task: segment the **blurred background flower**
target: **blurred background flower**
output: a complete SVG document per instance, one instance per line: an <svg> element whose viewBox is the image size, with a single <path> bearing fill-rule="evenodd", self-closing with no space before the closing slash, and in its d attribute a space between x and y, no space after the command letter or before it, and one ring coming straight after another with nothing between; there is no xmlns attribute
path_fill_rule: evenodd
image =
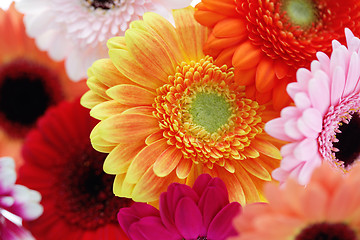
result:
<svg viewBox="0 0 360 240"><path fill-rule="evenodd" d="M72 80L77 81L86 77L86 72L93 62L98 59L108 57L108 51L106 47L106 41L111 37L124 35L125 30L128 28L131 21L140 19L145 12L150 11L159 13L165 17L171 18L171 8L180 8L188 6L192 0L178 0L174 1L162 0L134 0L130 1L108 0L18 0L16 5L18 10L26 15L24 19L28 35L34 37L39 48L48 52L51 58L55 60L61 60L65 59L65 65L67 73Z"/></svg>
<svg viewBox="0 0 360 240"><path fill-rule="evenodd" d="M118 226L116 216L118 210L123 207L127 207L132 204L132 200L116 197L112 191L112 184L114 177L103 173L102 166L106 155L95 151L90 144L89 135L91 130L95 125L97 121L89 116L89 111L81 106L78 100L71 102L62 102L57 106L49 109L43 117L38 121L37 128L32 130L28 135L23 147L24 164L19 171L19 182L40 192L43 197L41 202L44 207L44 214L36 220L23 223L38 240L61 239L96 240L100 239L121 240L127 239L124 233Z"/></svg>
<svg viewBox="0 0 360 240"><path fill-rule="evenodd" d="M192 188L186 185L176 183L170 184L166 192L162 193L160 199L160 209L158 210L150 205L143 203L136 203L129 208L124 208L119 211L118 218L120 225L132 240L141 240L145 239L150 240L164 239L171 240L191 240L195 239L200 240L212 239L217 240L225 240L227 237L237 235L232 225L233 218L241 212L241 205L236 202L229 203L228 194L225 184L220 178L211 178L210 175L202 174L196 180Z"/></svg>
<svg viewBox="0 0 360 240"><path fill-rule="evenodd" d="M230 240L258 240L262 239L275 240L284 240L289 239L304 240L327 239L355 240L360 238L360 191L357 190L360 183L360 165L355 166L347 175L335 170L330 164L326 163L314 171L310 181L305 188L291 179L287 181L284 188L280 188L273 184L266 185L265 189L265 193L269 203L256 203L245 206L241 214L235 218L234 225L240 236L228 238Z"/></svg>
<svg viewBox="0 0 360 240"><path fill-rule="evenodd" d="M41 196L38 191L31 190L24 186L15 183L17 176L15 169L15 163L13 159L9 157L1 157L0 160L0 237L4 240L27 240L34 239L28 230L27 230L21 226L21 219L18 223L11 221L17 217L28 220L33 220L39 217L43 212L43 208L40 204Z"/></svg>
<svg viewBox="0 0 360 240"><path fill-rule="evenodd" d="M43 115L47 108L58 103L63 99L71 99L83 93L86 86L84 81L78 83L74 83L68 79L62 62L55 62L50 59L45 52L38 50L33 40L26 35L23 23L23 16L15 10L13 5L6 11L0 10L0 119L0 152L2 156L7 155L13 157L16 162L17 167L21 165L20 149L24 138L28 131L33 128L38 118Z"/></svg>

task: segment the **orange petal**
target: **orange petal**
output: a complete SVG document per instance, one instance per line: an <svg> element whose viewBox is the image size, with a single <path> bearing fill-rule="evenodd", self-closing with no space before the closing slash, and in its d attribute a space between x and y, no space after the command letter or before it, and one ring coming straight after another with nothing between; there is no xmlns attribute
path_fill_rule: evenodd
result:
<svg viewBox="0 0 360 240"><path fill-rule="evenodd" d="M275 73L278 79L282 79L283 78L287 75L289 67L284 61L278 60L279 61L275 61L274 65L275 71Z"/></svg>
<svg viewBox="0 0 360 240"><path fill-rule="evenodd" d="M106 91L106 94L115 100L122 104L132 106L147 105L151 105L154 101L155 97L155 93L141 87L133 85L127 84L123 84L112 87Z"/></svg>
<svg viewBox="0 0 360 240"><path fill-rule="evenodd" d="M241 85L247 86L255 83L255 80L256 68L246 69L248 70L243 70L239 68L235 68L234 75L234 80L240 84Z"/></svg>
<svg viewBox="0 0 360 240"><path fill-rule="evenodd" d="M271 101L272 97L272 92L271 90L267 92L261 92L257 91L256 94L256 98L255 98L258 103L261 104L265 104Z"/></svg>
<svg viewBox="0 0 360 240"><path fill-rule="evenodd" d="M239 45L234 54L234 56L232 62L235 68L241 69L242 70L246 70L255 67L259 62L262 57L262 53L260 49L252 44L250 41L246 41Z"/></svg>
<svg viewBox="0 0 360 240"><path fill-rule="evenodd" d="M217 12L220 12L228 16L234 16L234 17L238 16L238 12L236 10L236 5L235 1L231 0L221 0L223 1L215 0L202 0L202 1L208 9L213 10Z"/></svg>
<svg viewBox="0 0 360 240"><path fill-rule="evenodd" d="M87 86L96 94L105 99L110 100L106 93L106 90L108 90L108 87L99 81L98 80L96 77L91 77L87 79Z"/></svg>
<svg viewBox="0 0 360 240"><path fill-rule="evenodd" d="M112 116L100 122L99 129L99 134L106 140L110 142L121 143L130 143L139 141L143 141L149 135L159 130L158 120L155 117L141 114L127 114L123 113Z"/></svg>
<svg viewBox="0 0 360 240"><path fill-rule="evenodd" d="M188 177L192 168L193 164L193 161L189 159L182 159L178 165L176 169L176 173L178 178L180 179L184 179Z"/></svg>
<svg viewBox="0 0 360 240"><path fill-rule="evenodd" d="M218 22L226 18L226 16L215 12L210 11L204 7L204 5L201 1L200 3L196 5L196 10L194 16L197 21L203 25L208 27L212 27Z"/></svg>
<svg viewBox="0 0 360 240"><path fill-rule="evenodd" d="M277 159L281 159L281 155L279 149L276 147L271 143L267 141L262 139L256 138L251 141L251 146L261 153L273 158Z"/></svg>
<svg viewBox="0 0 360 240"><path fill-rule="evenodd" d="M138 107L133 107L128 109L123 112L125 114L138 114L152 116L152 114L154 110L155 109L151 106L136 106Z"/></svg>
<svg viewBox="0 0 360 240"><path fill-rule="evenodd" d="M224 182L227 188L229 195L229 201L231 202L236 201L243 205L246 203L246 197L243 189L243 185L239 180L235 174L227 172L226 170L221 167L215 167L218 172L216 177L220 177Z"/></svg>
<svg viewBox="0 0 360 240"><path fill-rule="evenodd" d="M208 49L212 49L213 48L218 49L222 49L234 46L240 43L244 39L240 36L234 36L236 37L231 37L219 38L215 37L208 40L204 46L204 51L208 51ZM235 52L236 54L236 51Z"/></svg>
<svg viewBox="0 0 360 240"><path fill-rule="evenodd" d="M260 200L259 197L258 191L255 184L249 176L247 172L247 171L244 170L240 163L240 161L237 161L238 162L234 163L236 169L235 174L237 178L241 184L246 199L246 203L258 202ZM241 162L245 162L243 161L241 161Z"/></svg>
<svg viewBox="0 0 360 240"><path fill-rule="evenodd" d="M274 70L274 66L273 61L268 59L264 58L259 64L257 68L256 77L256 88L259 92L264 93L262 92L267 92L273 89L275 82L276 76Z"/></svg>
<svg viewBox="0 0 360 240"><path fill-rule="evenodd" d="M104 162L103 167L104 172L108 173L109 174L116 174L125 173L130 165L131 162L140 150L145 147L145 145L140 143L141 144L120 144L118 145L109 153Z"/></svg>
<svg viewBox="0 0 360 240"><path fill-rule="evenodd" d="M99 124L95 126L90 135L91 143L94 149L100 152L108 153L112 151L117 145L117 143L114 143L107 141L101 137L101 136L98 131L98 128Z"/></svg>
<svg viewBox="0 0 360 240"><path fill-rule="evenodd" d="M160 130L148 136L145 140L145 144L148 145L149 145L154 142L162 138L163 138L163 133L164 131L162 130Z"/></svg>
<svg viewBox="0 0 360 240"><path fill-rule="evenodd" d="M118 114L122 112L127 109L128 109L128 107L121 104L114 100L110 100L110 101L103 102L93 107L90 112L90 115L95 118L101 120L105 119L113 115Z"/></svg>
<svg viewBox="0 0 360 240"><path fill-rule="evenodd" d="M250 145L248 147L244 148L244 152L243 153L249 158L255 158L259 157L259 152Z"/></svg>
<svg viewBox="0 0 360 240"><path fill-rule="evenodd" d="M287 85L290 83L290 80L288 80L282 79L276 86L273 91L273 105L274 109L279 111L280 110L289 105L290 105L291 101L291 99L287 93L286 90Z"/></svg>
<svg viewBox="0 0 360 240"><path fill-rule="evenodd" d="M236 49L236 47L229 47L220 52L219 56L218 54L217 56L215 64L218 66L224 66L222 65L232 66L232 57Z"/></svg>
<svg viewBox="0 0 360 240"><path fill-rule="evenodd" d="M247 36L247 31L246 26L244 22L238 18L228 18L219 22L214 26L213 31L214 36L219 37L217 38L234 37L239 37L241 36L244 40Z"/></svg>
<svg viewBox="0 0 360 240"><path fill-rule="evenodd" d="M152 167L156 160L158 156L162 154L168 147L169 146L166 142L166 139L161 139L145 147L139 152L138 153L133 160L128 169L126 177L126 181L130 183L137 183L146 171L151 168L151 171L153 171Z"/></svg>
<svg viewBox="0 0 360 240"><path fill-rule="evenodd" d="M240 161L239 162L246 171L258 178L267 181L271 181L271 176L269 172L260 164L255 160L257 159L250 159L246 160Z"/></svg>
<svg viewBox="0 0 360 240"><path fill-rule="evenodd" d="M167 149L158 156L155 163L154 164L153 169L155 174L160 177L164 177L170 174L178 165L183 156L182 152L175 146L169 146Z"/></svg>

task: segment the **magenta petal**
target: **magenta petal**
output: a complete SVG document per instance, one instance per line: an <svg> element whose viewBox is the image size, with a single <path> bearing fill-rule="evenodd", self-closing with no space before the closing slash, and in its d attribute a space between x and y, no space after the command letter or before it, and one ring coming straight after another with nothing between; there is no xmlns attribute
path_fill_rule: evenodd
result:
<svg viewBox="0 0 360 240"><path fill-rule="evenodd" d="M0 216L0 239L13 240L30 239L28 240L34 239L28 230L27 230L21 226L17 225L10 221L6 218L1 215Z"/></svg>
<svg viewBox="0 0 360 240"><path fill-rule="evenodd" d="M193 190L197 193L200 198L204 190L208 185L208 184L212 178L209 174L201 174L196 180L193 186Z"/></svg>
<svg viewBox="0 0 360 240"><path fill-rule="evenodd" d="M201 213L198 207L193 200L187 197L180 200L176 208L175 215L175 223L181 235L186 239L196 239L199 235L200 234L202 229L203 229L203 222Z"/></svg>
<svg viewBox="0 0 360 240"><path fill-rule="evenodd" d="M240 214L241 210L241 206L240 204L236 202L232 202L225 207L218 213L210 224L208 229L207 238L210 239L222 240L228 238L226 237L237 235L237 233L233 226L232 221L233 223L233 218L239 214Z"/></svg>
<svg viewBox="0 0 360 240"><path fill-rule="evenodd" d="M206 188L202 195L198 205L200 210L201 210L203 217L204 225L205 229L207 229L210 223L219 211L229 203L228 195L227 190L219 186L220 185L225 184L219 179L211 179L216 181L211 184L216 186L210 186Z"/></svg>
<svg viewBox="0 0 360 240"><path fill-rule="evenodd" d="M149 217L145 217L141 219L137 222L131 225L130 229L129 230L129 237L133 240L144 240L142 239L151 240L161 240L159 239L174 240L181 239L181 236L176 232L171 232L166 229L162 223L160 217L150 216Z"/></svg>
<svg viewBox="0 0 360 240"><path fill-rule="evenodd" d="M159 211L155 208L152 206L145 203L134 203L131 207L127 208L122 208L118 213L117 218L118 216L118 221L121 227L126 234L129 235L128 232L132 224L137 222L142 218L149 216L161 217L159 215Z"/></svg>

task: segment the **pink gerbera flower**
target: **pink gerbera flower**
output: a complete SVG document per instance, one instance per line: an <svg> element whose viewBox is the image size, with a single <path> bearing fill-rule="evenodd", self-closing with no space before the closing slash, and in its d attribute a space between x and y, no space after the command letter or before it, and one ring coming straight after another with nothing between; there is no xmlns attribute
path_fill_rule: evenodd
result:
<svg viewBox="0 0 360 240"><path fill-rule="evenodd" d="M222 240L228 237L236 234L232 224L233 218L241 211L241 205L236 202L229 203L228 193L224 182L219 178L212 178L207 174L202 174L197 179L192 188L184 184L174 183L169 186L167 192L162 193L160 200L160 211L150 205L143 203L136 203L129 208L123 208L119 211L118 216L119 223L131 240L155 240L159 239L176 240L182 239L185 240L195 239L202 240Z"/></svg>
<svg viewBox="0 0 360 240"><path fill-rule="evenodd" d="M291 142L281 148L283 159L279 168L273 171L273 177L281 182L290 176L295 178L302 184L306 184L311 176L312 171L324 161L329 161L335 166L345 171L349 170L353 164L359 159L360 149L360 142L358 138L360 131L360 118L359 114L360 104L360 41L349 29L345 29L347 47L342 45L336 40L332 41L333 51L330 58L322 52L317 53L317 60L312 61L310 70L302 68L297 71L297 82L288 84L287 91L296 105L284 108L281 113L281 117L268 122L265 129L270 135L282 140Z"/></svg>

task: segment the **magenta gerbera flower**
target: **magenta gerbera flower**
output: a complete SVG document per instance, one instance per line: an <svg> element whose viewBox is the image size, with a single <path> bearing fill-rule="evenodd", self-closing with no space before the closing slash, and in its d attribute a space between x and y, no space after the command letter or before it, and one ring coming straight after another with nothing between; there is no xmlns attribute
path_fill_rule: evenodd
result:
<svg viewBox="0 0 360 240"><path fill-rule="evenodd" d="M13 216L13 220L18 218L26 220L33 220L39 217L43 212L43 208L40 204L41 196L39 192L29 189L23 185L15 184L16 178L15 163L13 159L9 157L2 157L0 160L0 239L5 240L33 239L30 233L20 225L13 222L8 219L9 216Z"/></svg>
<svg viewBox="0 0 360 240"><path fill-rule="evenodd" d="M241 210L241 205L236 202L229 203L228 194L225 184L220 178L212 178L207 174L202 174L196 180L192 188L184 184L174 183L169 186L166 192L162 193L160 197L160 211L148 204L142 203L135 203L129 208L122 208L118 214L118 220L122 228L131 240L155 240L159 239L176 240L191 240L195 239L202 240L221 240L237 234L232 225L232 220Z"/></svg>
<svg viewBox="0 0 360 240"><path fill-rule="evenodd" d="M310 178L312 171L324 161L328 161L345 172L359 159L360 149L360 142L358 138L360 131L360 118L359 114L360 104L360 59L359 55L360 49L360 41L349 29L345 29L347 47L334 40L332 44L333 50L330 58L322 52L317 53L317 60L312 62L310 70L302 68L297 71L297 82L288 84L287 91L296 105L284 108L281 113L281 117L268 122L264 130L273 137L290 142L281 148L283 159L279 168L273 171L273 177L282 182L289 176L298 180L300 184L306 184Z"/></svg>

